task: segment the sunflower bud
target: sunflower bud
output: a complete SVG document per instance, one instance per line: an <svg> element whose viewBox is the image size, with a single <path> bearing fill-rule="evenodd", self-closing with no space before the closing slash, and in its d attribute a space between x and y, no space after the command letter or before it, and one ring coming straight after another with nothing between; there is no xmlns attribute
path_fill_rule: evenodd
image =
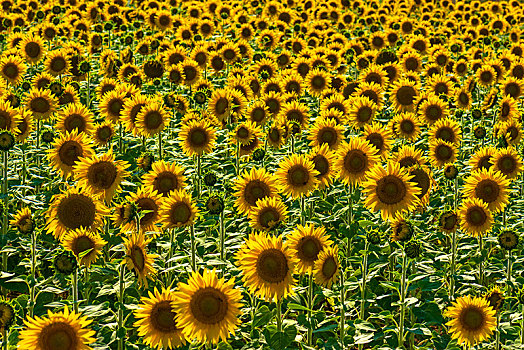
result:
<svg viewBox="0 0 524 350"><path fill-rule="evenodd" d="M493 310L498 311L500 310L503 304L505 298L503 293L498 287L494 287L489 293L485 295L485 299L486 299Z"/></svg>
<svg viewBox="0 0 524 350"><path fill-rule="evenodd" d="M486 135L487 134L486 130L483 126L479 126L474 129L474 134L475 138L479 139L479 140L483 139Z"/></svg>
<svg viewBox="0 0 524 350"><path fill-rule="evenodd" d="M411 240L406 244L405 248L405 252L408 257L412 259L414 259L420 256L422 252L422 248L420 244L417 240Z"/></svg>
<svg viewBox="0 0 524 350"><path fill-rule="evenodd" d="M444 171L445 178L452 180L456 178L458 174L458 169L453 165L447 165Z"/></svg>
<svg viewBox="0 0 524 350"><path fill-rule="evenodd" d="M516 232L515 232L511 230L505 230L500 233L498 237L499 245L503 248L509 251L516 248L519 242L519 237Z"/></svg>
<svg viewBox="0 0 524 350"><path fill-rule="evenodd" d="M215 185L217 181L217 177L215 173L212 171L208 171L204 176L204 182L206 186L210 187Z"/></svg>
<svg viewBox="0 0 524 350"><path fill-rule="evenodd" d="M78 263L76 258L71 251L63 251L55 256L53 263L54 268L56 272L61 274L68 275L72 274L78 267Z"/></svg>
<svg viewBox="0 0 524 350"><path fill-rule="evenodd" d="M262 148L258 148L260 149L256 149L253 154L253 159L256 161L262 161L264 159L266 151Z"/></svg>
<svg viewBox="0 0 524 350"><path fill-rule="evenodd" d="M0 150L2 151L6 151L6 152L10 150L14 147L16 140L15 135L10 131L6 130L2 130L0 133Z"/></svg>
<svg viewBox="0 0 524 350"><path fill-rule="evenodd" d="M366 238L371 244L378 245L381 243L382 239L382 235L380 231L376 230L370 230L372 231L368 231L366 235Z"/></svg>
<svg viewBox="0 0 524 350"><path fill-rule="evenodd" d="M48 144L54 141L55 136L54 132L50 130L47 130L43 132L41 136L43 142Z"/></svg>
<svg viewBox="0 0 524 350"><path fill-rule="evenodd" d="M152 164L154 161L154 156L152 153L146 152L147 153L143 153L138 159L138 165L142 170L146 171L146 172L151 170L152 168Z"/></svg>
<svg viewBox="0 0 524 350"><path fill-rule="evenodd" d="M2 299L0 299L0 330L8 330L13 323L15 319L15 311L12 305L6 300ZM5 332L4 335L5 337ZM6 341L5 339L4 342Z"/></svg>
<svg viewBox="0 0 524 350"><path fill-rule="evenodd" d="M205 205L207 210L210 214L215 215L222 213L224 209L224 202L222 198L218 195L211 195L207 200Z"/></svg>

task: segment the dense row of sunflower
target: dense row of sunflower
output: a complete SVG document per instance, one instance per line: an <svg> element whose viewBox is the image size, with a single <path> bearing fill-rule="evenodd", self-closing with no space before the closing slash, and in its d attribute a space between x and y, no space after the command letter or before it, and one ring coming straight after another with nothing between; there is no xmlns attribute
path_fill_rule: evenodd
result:
<svg viewBox="0 0 524 350"><path fill-rule="evenodd" d="M524 281L518 231L522 230L524 183L522 176L522 98L524 86L523 14L518 1L312 1L149 1L5 0L0 2L0 148L2 155L2 202L0 329L2 349L77 350L83 349L260 348L349 348L456 349L463 346L498 349L524 343Z"/></svg>

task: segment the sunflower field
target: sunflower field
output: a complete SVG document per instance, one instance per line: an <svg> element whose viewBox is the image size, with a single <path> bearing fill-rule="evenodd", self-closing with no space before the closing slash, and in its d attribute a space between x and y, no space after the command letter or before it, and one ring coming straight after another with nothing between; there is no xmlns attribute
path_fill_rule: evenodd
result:
<svg viewBox="0 0 524 350"><path fill-rule="evenodd" d="M383 0L0 0L0 350L295 349L428 349L524 349L524 173L523 169L524 71L524 12L519 1Z"/></svg>

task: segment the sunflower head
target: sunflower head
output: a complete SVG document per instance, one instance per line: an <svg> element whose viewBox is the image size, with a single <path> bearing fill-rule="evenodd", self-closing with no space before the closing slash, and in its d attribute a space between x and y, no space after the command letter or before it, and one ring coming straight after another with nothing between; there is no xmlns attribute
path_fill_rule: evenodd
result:
<svg viewBox="0 0 524 350"><path fill-rule="evenodd" d="M451 334L452 339L457 339L458 345L465 344L468 346L474 346L483 341L488 339L496 328L496 323L495 310L490 306L488 301L484 298L478 297L473 297L467 296L459 297L452 305L445 310L444 316L452 319L445 324L450 327L449 331Z"/></svg>
<svg viewBox="0 0 524 350"><path fill-rule="evenodd" d="M224 201L222 197L216 194L213 194L208 197L205 204L205 207L208 212L213 215L217 215L223 212L223 211L225 207Z"/></svg>

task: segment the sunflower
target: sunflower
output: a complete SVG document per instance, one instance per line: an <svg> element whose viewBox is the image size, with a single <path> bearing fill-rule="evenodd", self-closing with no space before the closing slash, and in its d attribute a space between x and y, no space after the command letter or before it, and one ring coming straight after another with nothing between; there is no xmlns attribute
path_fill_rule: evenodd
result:
<svg viewBox="0 0 524 350"><path fill-rule="evenodd" d="M100 146L104 146L109 144L112 138L115 134L115 131L112 123L108 121L106 121L99 124L95 124L93 134L93 139L96 145Z"/></svg>
<svg viewBox="0 0 524 350"><path fill-rule="evenodd" d="M365 96L356 96L351 101L351 107L349 111L349 121L353 127L361 127L369 124L374 120L375 114L377 110L377 106L372 100Z"/></svg>
<svg viewBox="0 0 524 350"><path fill-rule="evenodd" d="M476 75L477 80L480 85L484 86L488 86L492 85L495 81L497 76L497 74L492 66L488 64L484 64L481 68L477 70Z"/></svg>
<svg viewBox="0 0 524 350"><path fill-rule="evenodd" d="M70 312L67 305L63 311L55 313L50 310L47 313L47 317L34 317L28 316L24 323L26 327L20 331L19 337L18 348L23 349L47 350L66 347L69 349L76 350L91 349L88 345L94 342L96 333L88 328L91 323L86 317L72 311Z"/></svg>
<svg viewBox="0 0 524 350"><path fill-rule="evenodd" d="M278 227L283 222L286 220L288 213L286 205L277 197L268 197L257 200L255 207L252 208L248 215L252 228L256 230L264 230L269 231Z"/></svg>
<svg viewBox="0 0 524 350"><path fill-rule="evenodd" d="M324 227L316 227L312 224L307 224L306 226L298 225L290 234L286 236L286 240L289 246L290 252L297 262L295 268L296 268L295 272L301 274L312 273L314 265L318 258L319 253L330 246L332 243L326 233Z"/></svg>
<svg viewBox="0 0 524 350"><path fill-rule="evenodd" d="M22 142L26 140L34 129L34 122L32 113L25 108L21 107L16 109L15 108L15 113L18 118L18 122L15 131L16 137L18 142ZM2 109L0 106L0 119L2 115Z"/></svg>
<svg viewBox="0 0 524 350"><path fill-rule="evenodd" d="M470 93L468 89L466 88L462 88L460 89L456 89L455 96L454 94L454 99L457 105L457 107L463 109L468 110L471 108L472 102L472 98Z"/></svg>
<svg viewBox="0 0 524 350"><path fill-rule="evenodd" d="M461 136L461 131L459 123L454 120L450 118L444 118L437 121L432 125L429 131L429 139L440 140L450 143L456 146L460 146Z"/></svg>
<svg viewBox="0 0 524 350"><path fill-rule="evenodd" d="M125 250L125 259L121 262L127 265L127 268L135 272L138 278L138 282L147 289L148 285L147 279L155 279L152 275L156 273L156 270L153 266L154 259L159 256L155 254L147 254L147 246L152 240L152 238L146 239L144 234L135 232L132 232L123 238Z"/></svg>
<svg viewBox="0 0 524 350"><path fill-rule="evenodd" d="M69 231L61 238L61 242L64 248L72 252L79 260L79 264L84 265L88 267L96 261L102 249L107 242L103 240L97 232L90 231L83 227L81 227L76 229ZM86 253L81 257L82 253Z"/></svg>
<svg viewBox="0 0 524 350"><path fill-rule="evenodd" d="M190 194L182 190L175 190L170 193L169 197L162 202L160 209L160 219L164 228L183 227L192 225L198 213L196 206Z"/></svg>
<svg viewBox="0 0 524 350"><path fill-rule="evenodd" d="M60 194L54 195L51 200L51 203L46 213L46 228L47 232L60 239L67 231L81 228L85 228L92 231L103 225L103 217L109 214L109 210L105 207L103 203L96 198L85 194L87 192L82 187L78 186L74 188L70 188L66 191Z"/></svg>
<svg viewBox="0 0 524 350"><path fill-rule="evenodd" d="M502 95L505 96L509 96L513 98L518 100L519 98L523 93L524 85L522 81L522 79L518 79L514 77L508 76L505 80L501 82L502 91Z"/></svg>
<svg viewBox="0 0 524 350"><path fill-rule="evenodd" d="M18 85L21 81L27 69L27 67L24 62L23 59L18 56L13 56L5 56L0 59L0 76L4 78L8 83L14 86Z"/></svg>
<svg viewBox="0 0 524 350"><path fill-rule="evenodd" d="M182 329L182 332L187 339L196 339L201 342L215 344L221 341L227 341L229 334L233 334L240 323L242 292L235 287L234 279L226 280L218 277L216 271L205 269L203 273L193 272L187 283L180 283L174 295L174 300L171 307L176 316L176 323L178 328Z"/></svg>
<svg viewBox="0 0 524 350"><path fill-rule="evenodd" d="M19 233L24 234L28 234L32 232L35 227L35 225L30 208L25 207L20 209L9 222L12 226L16 227Z"/></svg>
<svg viewBox="0 0 524 350"><path fill-rule="evenodd" d="M385 170L379 163L370 170L366 180L363 185L366 196L365 203L366 207L373 211L380 210L382 219L392 219L403 212L411 210L419 205L419 200L417 196L422 192L415 183L411 181L412 177L408 174L407 170L402 168L398 162L389 161Z"/></svg>
<svg viewBox="0 0 524 350"><path fill-rule="evenodd" d="M150 97L139 93L134 95L130 98L125 100L122 111L122 121L127 131L131 133L135 136L139 135L139 130L137 120L137 115L141 112L142 108L150 103Z"/></svg>
<svg viewBox="0 0 524 350"><path fill-rule="evenodd" d="M390 99L394 106L397 111L412 111L414 107L414 104L419 92L419 88L417 84L405 78L401 78L394 83L391 88Z"/></svg>
<svg viewBox="0 0 524 350"><path fill-rule="evenodd" d="M20 119L19 114L16 109L12 108L11 104L7 101L0 101L0 130L6 130L10 131L15 132L19 123L20 123Z"/></svg>
<svg viewBox="0 0 524 350"><path fill-rule="evenodd" d="M283 194L294 199L304 196L308 196L317 186L319 182L317 178L319 172L314 169L314 163L307 158L307 156L303 155L292 154L281 161L275 175L277 185Z"/></svg>
<svg viewBox="0 0 524 350"><path fill-rule="evenodd" d="M431 170L427 166L415 165L408 169L409 175L413 177L411 181L422 191L416 196L420 199L420 207L424 207L429 203L430 195L432 188L435 183L434 179L433 179Z"/></svg>
<svg viewBox="0 0 524 350"><path fill-rule="evenodd" d="M293 275L296 262L293 257L288 243L282 241L282 236L270 236L263 233L252 233L239 250L236 257L238 265L242 272L242 280L246 288L253 294L268 301L281 299L293 293L293 289L295 282Z"/></svg>
<svg viewBox="0 0 524 350"><path fill-rule="evenodd" d="M420 104L418 111L420 116L425 120L428 125L431 125L437 121L448 116L449 115L448 106L443 100L432 94Z"/></svg>
<svg viewBox="0 0 524 350"><path fill-rule="evenodd" d="M58 116L58 120L56 126L62 133L71 132L76 129L79 134L85 132L83 133L91 134L93 131L93 113L81 103L72 103L67 105L63 109L59 111Z"/></svg>
<svg viewBox="0 0 524 350"><path fill-rule="evenodd" d="M332 150L336 150L339 146L344 140L344 126L338 123L335 119L329 118L318 117L315 122L311 127L308 134L309 146L315 147L318 146L326 145Z"/></svg>
<svg viewBox="0 0 524 350"><path fill-rule="evenodd" d="M364 139L356 137L352 137L349 142L342 145L337 151L335 157L335 162L334 166L338 173L338 175L345 184L349 185L360 184L366 177L369 171L378 161L377 150Z"/></svg>
<svg viewBox="0 0 524 350"><path fill-rule="evenodd" d="M391 119L390 126L392 130L394 130L395 134L402 138L407 140L413 142L417 139L420 134L420 123L416 114L409 112L404 112L395 115L395 118Z"/></svg>
<svg viewBox="0 0 524 350"><path fill-rule="evenodd" d="M73 172L73 168L80 158L85 157L91 157L93 153L91 145L90 146L91 140L83 133L78 133L75 128L71 133L67 132L54 141L51 149L48 150L48 158L53 168L62 173L63 176L67 176Z"/></svg>
<svg viewBox="0 0 524 350"><path fill-rule="evenodd" d="M143 176L143 183L145 187L148 187L158 192L161 196L166 197L174 190L180 190L186 187L185 178L183 174L184 173L184 169L173 162L169 164L162 160L163 161L154 162L150 171Z"/></svg>
<svg viewBox="0 0 524 350"><path fill-rule="evenodd" d="M126 98L126 92L122 89L116 88L113 90L109 91L104 94L99 103L99 107L101 116L114 123L118 122L120 120L122 111L124 110L124 106Z"/></svg>
<svg viewBox="0 0 524 350"><path fill-rule="evenodd" d="M497 286L492 287L484 296L485 300L488 301L490 307L497 312L500 311L504 302L504 294L503 290L499 287Z"/></svg>
<svg viewBox="0 0 524 350"><path fill-rule="evenodd" d="M488 339L496 328L497 321L495 315L496 313L485 298L477 297L468 296L460 297L454 302L452 306L448 307L443 315L452 319L445 324L450 327L449 331L452 339L457 339L458 345L474 346L483 341Z"/></svg>
<svg viewBox="0 0 524 350"><path fill-rule="evenodd" d="M259 169L253 168L249 171L245 171L236 181L234 187L236 199L235 204L240 211L245 214L249 214L250 210L255 207L258 200L268 197L276 197L277 191L275 177L263 168Z"/></svg>
<svg viewBox="0 0 524 350"><path fill-rule="evenodd" d="M443 231L447 233L451 233L455 231L458 227L460 223L459 218L456 212L457 211L445 211L440 214L438 221L439 228Z"/></svg>
<svg viewBox="0 0 524 350"><path fill-rule="evenodd" d="M372 123L364 126L363 137L370 145L376 147L377 151L376 155L380 156L382 158L387 158L387 155L393 141L393 137L390 131L381 124L377 122Z"/></svg>
<svg viewBox="0 0 524 350"><path fill-rule="evenodd" d="M161 198L158 193L150 188L141 187L135 192L126 197L126 203L133 205L136 214L131 217L126 216L126 211L123 216L122 213L117 210L113 216L113 218L116 224L121 226L122 231L132 231L136 232L138 229L143 233L152 233L156 234L159 230L156 225L161 219L160 207L161 205ZM136 222L137 216L140 216L138 227Z"/></svg>
<svg viewBox="0 0 524 350"><path fill-rule="evenodd" d="M293 101L288 103L284 103L281 107L278 118L279 116L283 120L290 122L297 122L303 128L307 127L309 117L308 116L308 109L307 105L300 103L297 101Z"/></svg>
<svg viewBox="0 0 524 350"><path fill-rule="evenodd" d="M325 247L322 251L320 251L314 263L313 270L314 279L316 284L320 285L326 288L330 288L334 283L336 283L340 274L340 264L338 254L339 249L337 245Z"/></svg>
<svg viewBox="0 0 524 350"><path fill-rule="evenodd" d="M4 331L8 331L11 326L14 323L16 316L15 310L11 302L7 300L2 297L1 299L0 297L0 332L4 333L5 335ZM3 341L6 342L5 338Z"/></svg>
<svg viewBox="0 0 524 350"><path fill-rule="evenodd" d="M141 108L136 117L135 124L142 135L151 137L161 132L169 120L170 116L169 114L160 102L156 101L151 101L147 103Z"/></svg>
<svg viewBox="0 0 524 350"><path fill-rule="evenodd" d="M232 144L236 146L237 142L241 145L245 146L250 144L255 138L261 136L262 130L259 126L254 123L250 121L246 121L238 124L237 125L234 130L231 131L229 140Z"/></svg>
<svg viewBox="0 0 524 350"><path fill-rule="evenodd" d="M522 125L519 121L515 120L509 120L509 121L501 123L498 129L497 135L503 137L506 142L510 145L515 146L519 144L522 138L523 129Z"/></svg>
<svg viewBox="0 0 524 350"><path fill-rule="evenodd" d="M21 41L18 45L20 49L20 51L23 55L26 60L31 64L35 64L39 62L45 54L46 50L42 39L38 36L31 34L27 34Z"/></svg>
<svg viewBox="0 0 524 350"><path fill-rule="evenodd" d="M106 203L110 203L115 193L119 189L121 182L130 174L126 169L130 166L126 161L116 160L111 150L108 153L79 158L73 168L73 173L78 184L93 194L103 193L105 198Z"/></svg>
<svg viewBox="0 0 524 350"><path fill-rule="evenodd" d="M510 180L515 178L519 175L522 170L522 161L520 156L514 147L510 146L510 147L500 149L493 154L492 160L494 167L494 169L500 171L504 175Z"/></svg>
<svg viewBox="0 0 524 350"><path fill-rule="evenodd" d="M447 165L452 164L456 161L457 151L456 147L451 143L444 141L440 139L430 141L430 160L433 166L438 167L443 167Z"/></svg>
<svg viewBox="0 0 524 350"><path fill-rule="evenodd" d="M495 170L493 167L489 169L479 169L472 172L465 180L464 194L466 198L476 198L480 199L487 204L489 210L495 213L501 211L508 203L509 189L510 181L500 172Z"/></svg>
<svg viewBox="0 0 524 350"><path fill-rule="evenodd" d="M269 118L269 109L263 101L257 100L249 106L246 113L248 120L259 125L265 125Z"/></svg>
<svg viewBox="0 0 524 350"><path fill-rule="evenodd" d="M316 96L320 96L323 92L331 83L331 76L325 71L316 68L311 70L310 70L304 80L304 83L311 95Z"/></svg>
<svg viewBox="0 0 524 350"><path fill-rule="evenodd" d="M493 223L493 217L491 212L488 208L488 205L482 200L478 198L468 198L463 201L459 211L460 223L461 229L468 234L474 236L480 236L484 233L490 231Z"/></svg>
<svg viewBox="0 0 524 350"><path fill-rule="evenodd" d="M230 93L231 89L215 89L212 94L209 100L208 106L208 110L211 114L216 116L220 121L226 120L230 114L232 109L232 97Z"/></svg>
<svg viewBox="0 0 524 350"><path fill-rule="evenodd" d="M518 105L516 100L510 96L504 96L500 101L498 108L498 112L497 116L498 120L504 122L515 119L519 118L519 110Z"/></svg>
<svg viewBox="0 0 524 350"><path fill-rule="evenodd" d="M144 337L144 343L149 346L156 349L172 349L185 345L186 341L181 328L178 327L176 321L177 314L173 310L172 305L175 300L175 295L172 290L163 288L161 293L156 287L153 292L148 291L148 297L144 296L140 298L141 303L134 312L134 315L137 320L134 324L137 329L139 336Z"/></svg>
<svg viewBox="0 0 524 350"><path fill-rule="evenodd" d="M57 102L55 98L51 95L50 91L46 89L32 88L27 94L25 98L25 104L26 108L30 110L35 118L39 120L45 120L49 118L56 110Z"/></svg>
<svg viewBox="0 0 524 350"><path fill-rule="evenodd" d="M68 74L71 67L70 61L66 54L61 50L55 50L47 53L46 58L44 64L46 72L53 76L59 76L63 75Z"/></svg>
<svg viewBox="0 0 524 350"><path fill-rule="evenodd" d="M210 153L213 149L216 138L216 131L207 120L193 120L183 125L179 133L179 139L184 153L188 156L193 156L195 155L200 156L206 153Z"/></svg>
<svg viewBox="0 0 524 350"><path fill-rule="evenodd" d="M468 163L473 171L480 169L490 169L493 165L493 155L498 151L494 147L490 146L484 146L486 147L481 147L473 154Z"/></svg>
<svg viewBox="0 0 524 350"><path fill-rule="evenodd" d="M325 143L324 145L314 147L307 155L310 161L312 161L314 165L314 168L319 174L315 177L319 180L318 189L322 189L328 187L332 184L335 173L334 165L335 161L335 153L329 149Z"/></svg>

